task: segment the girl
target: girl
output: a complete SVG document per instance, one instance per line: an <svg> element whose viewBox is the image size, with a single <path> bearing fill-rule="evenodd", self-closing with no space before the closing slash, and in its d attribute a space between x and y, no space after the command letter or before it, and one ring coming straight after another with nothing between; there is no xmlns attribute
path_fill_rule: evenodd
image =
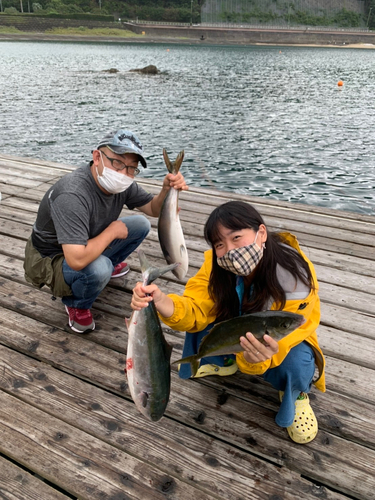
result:
<svg viewBox="0 0 375 500"><path fill-rule="evenodd" d="M304 324L278 342L265 334L263 343L259 341L249 332L244 332L240 340L243 351L235 355L202 358L196 377L216 374L221 376L235 373L238 368L244 373L263 376L279 393L281 404L275 420L279 426L286 427L292 440L298 443L310 442L317 435L318 425L307 395L313 382L320 391L325 391L324 368L324 356L318 344L316 332L320 319L320 304L318 294L318 285L313 265L301 250L293 234L268 232L261 216L253 206L241 201L231 201L216 208L209 217L204 228L205 239L213 248L205 252L205 261L196 275L187 282L183 296L172 294L166 295L154 284L144 287L139 282L133 290L132 309L139 310L153 300L162 321L173 329L187 332L182 357L197 353L200 342L215 323L248 313L271 309L288 311L302 314L306 320ZM189 378L191 374L190 364L182 364L179 371L180 378ZM314 382L315 363L318 367L318 375Z"/></svg>

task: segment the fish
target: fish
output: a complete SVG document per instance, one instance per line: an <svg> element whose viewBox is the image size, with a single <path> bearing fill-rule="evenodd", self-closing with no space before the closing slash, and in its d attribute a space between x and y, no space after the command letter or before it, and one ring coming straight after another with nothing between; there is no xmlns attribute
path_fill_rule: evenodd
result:
<svg viewBox="0 0 375 500"><path fill-rule="evenodd" d="M128 340L125 372L127 376L128 386L132 398L138 410L151 421L158 421L163 416L169 400L171 379L170 370L170 361L172 349L164 337L160 321L153 300L147 307L138 311L134 310L129 320L125 319L128 332ZM179 263L175 263L160 269L151 266L142 250L137 250L138 256L140 260L144 287L150 284L158 277L176 268Z"/></svg>
<svg viewBox="0 0 375 500"><path fill-rule="evenodd" d="M244 351L240 344L240 337L245 335L247 332L251 332L256 339L264 343L263 336L267 334L277 341L278 341L302 325L306 320L302 315L285 311L266 311L247 314L217 323L201 341L197 354L180 359L173 363L190 363L193 377L199 368L199 360L204 357L231 354Z"/></svg>
<svg viewBox="0 0 375 500"><path fill-rule="evenodd" d="M175 276L180 280L184 278L187 273L189 263L187 250L179 216L178 203L179 191L171 187L163 203L158 220L158 236L161 248L165 259L168 264L177 263L181 264L172 271ZM184 156L184 151L181 151L174 162L171 162L165 149L163 149L163 155L165 163L169 172L175 174L179 172Z"/></svg>

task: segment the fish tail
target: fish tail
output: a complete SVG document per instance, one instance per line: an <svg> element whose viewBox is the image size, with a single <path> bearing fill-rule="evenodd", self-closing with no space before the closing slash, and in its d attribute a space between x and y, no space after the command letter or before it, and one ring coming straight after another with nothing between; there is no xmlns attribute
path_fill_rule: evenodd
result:
<svg viewBox="0 0 375 500"><path fill-rule="evenodd" d="M195 376L198 370L199 366L199 361L197 360L193 361L189 364L191 365L192 377L196 377Z"/></svg>
<svg viewBox="0 0 375 500"><path fill-rule="evenodd" d="M176 263L160 268L158 268L151 266L143 250L137 250L141 266L142 273L148 284L150 284L156 279L169 271L173 270L181 264Z"/></svg>
<svg viewBox="0 0 375 500"><path fill-rule="evenodd" d="M197 358L197 355L194 355L183 358L182 358L172 363L173 364L179 363L178 364L190 363L191 367L192 374L193 378L196 374L198 370L199 366L199 358Z"/></svg>
<svg viewBox="0 0 375 500"><path fill-rule="evenodd" d="M167 152L165 148L163 148L163 155L165 163L170 174L171 173L176 174L179 172L184 156L184 150L181 151L178 155L175 161L176 162L171 162L168 156Z"/></svg>

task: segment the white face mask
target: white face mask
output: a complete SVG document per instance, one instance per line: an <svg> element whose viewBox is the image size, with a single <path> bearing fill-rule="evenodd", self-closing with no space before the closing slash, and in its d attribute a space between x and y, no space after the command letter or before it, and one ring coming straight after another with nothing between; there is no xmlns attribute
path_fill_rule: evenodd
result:
<svg viewBox="0 0 375 500"><path fill-rule="evenodd" d="M134 179L124 174L111 169L104 166L102 156L100 152L103 168L102 174L100 176L96 167L97 180L101 187L111 194L115 194L123 192L130 187L134 180Z"/></svg>

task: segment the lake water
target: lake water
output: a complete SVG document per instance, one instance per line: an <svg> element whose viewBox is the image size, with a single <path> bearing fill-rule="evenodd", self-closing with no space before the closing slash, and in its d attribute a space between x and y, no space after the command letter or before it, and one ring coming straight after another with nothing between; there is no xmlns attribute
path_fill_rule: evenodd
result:
<svg viewBox="0 0 375 500"><path fill-rule="evenodd" d="M108 130L121 127L137 132L143 143L149 166L141 175L162 179L166 173L161 148L166 148L172 160L182 148L186 152L182 170L189 184L245 194L375 215L375 65L374 50L289 47L252 47L177 45L171 44L12 42L1 41L0 46L0 152L8 154L79 165L90 159L90 152ZM155 64L162 72L156 76L145 76L128 70ZM116 67L120 73L109 74L102 71ZM341 78L343 87L336 85Z"/></svg>

